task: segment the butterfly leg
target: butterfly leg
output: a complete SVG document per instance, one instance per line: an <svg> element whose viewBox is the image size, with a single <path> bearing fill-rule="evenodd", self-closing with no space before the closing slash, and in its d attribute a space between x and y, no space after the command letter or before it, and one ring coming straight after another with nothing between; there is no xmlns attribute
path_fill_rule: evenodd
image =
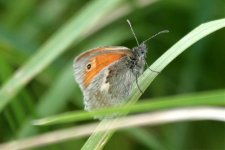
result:
<svg viewBox="0 0 225 150"><path fill-rule="evenodd" d="M145 93L141 90L141 89L138 83L138 75L136 73L135 77L137 86L141 94Z"/></svg>
<svg viewBox="0 0 225 150"><path fill-rule="evenodd" d="M148 64L145 60L145 63L148 69L153 72L159 74L160 72L153 70L151 68L150 69Z"/></svg>

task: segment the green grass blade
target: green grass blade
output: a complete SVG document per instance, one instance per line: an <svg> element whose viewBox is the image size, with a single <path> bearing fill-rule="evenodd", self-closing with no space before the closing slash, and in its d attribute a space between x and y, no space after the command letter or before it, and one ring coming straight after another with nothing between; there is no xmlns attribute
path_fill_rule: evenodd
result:
<svg viewBox="0 0 225 150"><path fill-rule="evenodd" d="M24 86L35 76L51 63L55 59L61 54L73 43L77 43L84 38L84 33L92 28L98 24L101 20L103 16L110 12L114 8L118 5L121 0L107 1L99 0L95 0L97 1L92 1L80 12L78 16L76 15L66 24L49 40L39 49L37 54L36 54L23 66L13 75L8 82L6 82L0 90L0 113L6 105L10 102L11 98L15 96L19 91ZM98 8L101 7L101 9Z"/></svg>
<svg viewBox="0 0 225 150"><path fill-rule="evenodd" d="M82 121L93 118L93 116L98 116L103 115L112 114L116 112L124 113L128 112L133 113L137 113L162 109L168 109L180 107L202 106L204 105L217 106L225 106L225 102L224 98L225 94L225 90L216 90L218 91L202 92L193 94L174 96L162 98L151 99L147 99L144 101L137 102L136 104L125 106L110 108L97 110L90 113L85 111L81 111L69 112L63 114L45 118L37 120L34 121L34 124L39 125L51 125L56 124L73 122Z"/></svg>
<svg viewBox="0 0 225 150"><path fill-rule="evenodd" d="M173 60L180 54L184 51L189 47L199 40L203 38L209 34L215 32L215 31L225 27L225 19L220 19L218 20L212 21L201 25L195 29L185 36L180 40L173 46L168 50L158 59L150 66L151 69L160 72ZM90 148L95 149L102 149L112 135L114 131L105 131L107 132L94 133L92 134L84 145L82 149L86 150ZM142 90L146 90L147 88L158 74L153 72L148 69L144 72L144 73L139 79L140 86ZM129 103L134 103L138 100L141 95L136 85L129 99ZM103 123L107 121L105 120L104 120L99 124L99 128L100 127L106 123ZM112 124L110 123L106 124L106 125L110 126ZM113 121L117 119L111 121L113 125Z"/></svg>

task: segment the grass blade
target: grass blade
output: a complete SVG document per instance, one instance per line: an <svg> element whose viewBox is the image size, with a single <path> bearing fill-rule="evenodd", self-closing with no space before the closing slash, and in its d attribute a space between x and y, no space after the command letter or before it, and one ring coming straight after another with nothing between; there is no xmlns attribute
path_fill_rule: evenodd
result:
<svg viewBox="0 0 225 150"><path fill-rule="evenodd" d="M0 90L0 113L6 105L10 102L11 98L15 96L19 91L24 86L35 76L51 63L55 59L67 49L72 43L76 43L82 40L84 33L92 28L99 23L102 17L111 11L121 0L107 1L99 0L89 2L87 6L80 12L78 16L76 15L69 20L67 24L60 29L55 35L42 46L34 56L11 77L8 82L6 82ZM101 9L98 8L101 6Z"/></svg>
<svg viewBox="0 0 225 150"><path fill-rule="evenodd" d="M225 122L225 109L220 107L200 107L190 108L182 108L155 112L149 113L140 114L126 117L118 119L118 122L113 121L115 124L108 126L101 126L104 128L98 128L98 132L103 132L106 130L113 130L126 129L132 127L143 126L150 125L150 126L168 123L172 123L182 121L209 120ZM32 137L5 143L0 144L0 149L29 149L55 143L59 143L63 141L76 138L80 138L91 134L98 125L98 123L90 123L86 125L81 125L74 127L63 129L58 130ZM98 149L102 147L101 145L106 143L98 143L99 145L93 149ZM87 147L92 150L94 147ZM103 137L98 137L106 141ZM109 134L104 134L107 136Z"/></svg>
<svg viewBox="0 0 225 150"><path fill-rule="evenodd" d="M215 31L225 27L225 19L220 19L218 20L212 21L201 25L195 29L185 36L174 45L168 50L158 59L150 66L151 69L160 72L173 60L180 54L192 45L209 34L215 32ZM92 134L84 145L82 149L85 150L92 148L93 149L102 149L107 142L110 137L111 137L113 133L112 129L104 132L96 132ZM148 69L147 69L139 79L140 86L142 90L146 90L147 88L158 74L153 72ZM129 104L133 104L134 103L138 100L141 95L136 85L131 95L129 98ZM104 120L102 121L97 128L107 127L108 126L109 127L118 119L115 119L110 121Z"/></svg>
<svg viewBox="0 0 225 150"><path fill-rule="evenodd" d="M91 113L85 111L81 111L69 112L63 114L45 118L39 119L32 122L36 125L46 125L63 124L71 122L75 122L87 120L93 118L93 116L97 116L109 114L117 112L124 113L128 112L133 113L139 113L149 111L153 111L161 109L165 109L181 107L187 107L208 105L213 106L225 106L224 96L225 90L218 90L216 91L204 92L193 94L174 96L162 98L152 99L147 99L144 101L136 102L138 103L132 105L119 107L103 109L98 110L94 111Z"/></svg>

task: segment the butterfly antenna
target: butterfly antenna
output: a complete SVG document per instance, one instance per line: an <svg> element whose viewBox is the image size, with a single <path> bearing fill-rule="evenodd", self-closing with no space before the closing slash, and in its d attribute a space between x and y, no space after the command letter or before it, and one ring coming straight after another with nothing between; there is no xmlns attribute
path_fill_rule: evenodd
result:
<svg viewBox="0 0 225 150"><path fill-rule="evenodd" d="M168 33L170 31L168 30L165 30L161 31L152 36L146 40L142 42L144 43L159 35L161 34Z"/></svg>
<svg viewBox="0 0 225 150"><path fill-rule="evenodd" d="M129 25L133 35L136 41L138 46L139 46L139 43L134 31L131 24L129 20L127 18L127 21Z"/></svg>

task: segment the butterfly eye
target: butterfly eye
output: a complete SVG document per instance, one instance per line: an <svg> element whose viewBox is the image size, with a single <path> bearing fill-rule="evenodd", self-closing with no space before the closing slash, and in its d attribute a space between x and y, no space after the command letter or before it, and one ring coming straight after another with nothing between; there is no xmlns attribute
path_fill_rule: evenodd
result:
<svg viewBox="0 0 225 150"><path fill-rule="evenodd" d="M86 65L87 70L90 70L92 66L91 64L87 64L87 67Z"/></svg>

